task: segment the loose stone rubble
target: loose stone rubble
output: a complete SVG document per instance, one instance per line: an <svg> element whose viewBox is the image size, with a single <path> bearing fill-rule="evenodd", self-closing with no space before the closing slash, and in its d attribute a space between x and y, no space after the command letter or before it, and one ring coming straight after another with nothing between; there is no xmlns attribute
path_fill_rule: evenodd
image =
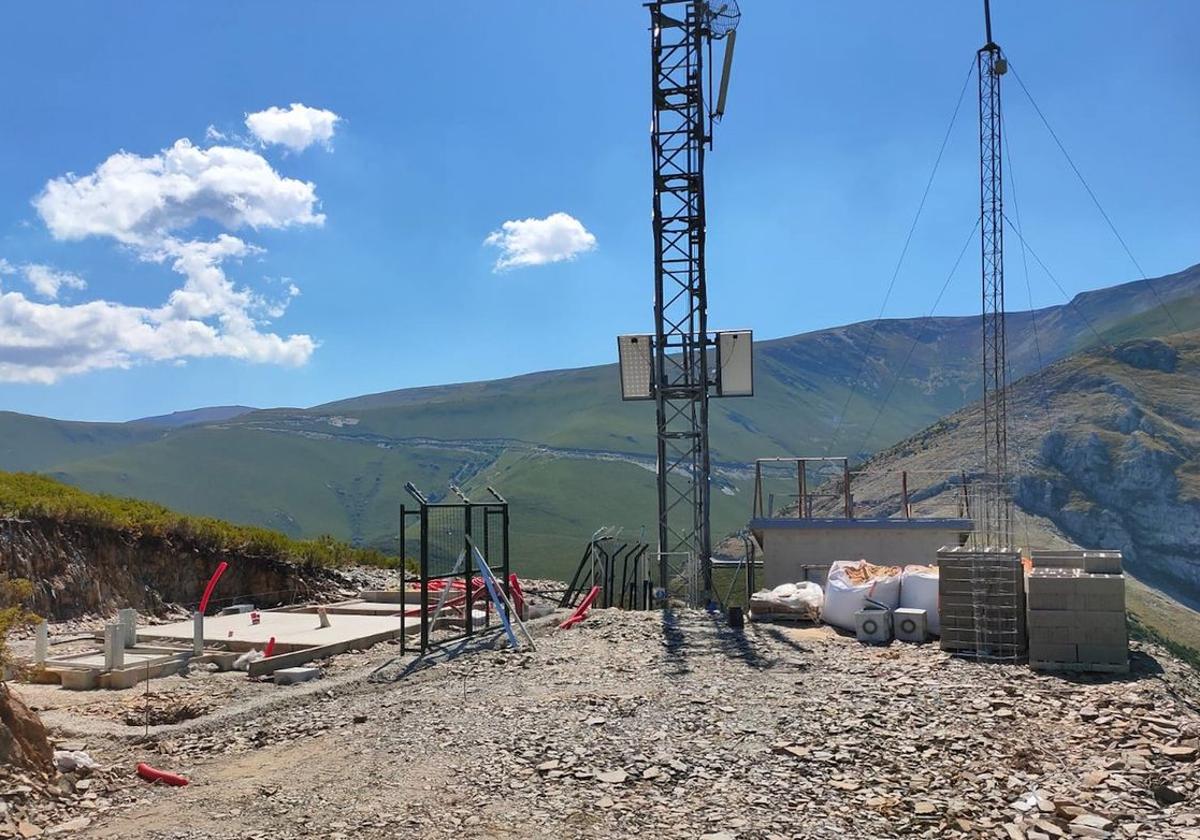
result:
<svg viewBox="0 0 1200 840"><path fill-rule="evenodd" d="M930 645L863 646L829 629L749 625L742 634L700 611L633 613L599 610L570 632L539 627L537 652L482 651L419 671L397 683L369 684L366 670L396 654L394 646L360 654L364 666L317 682L257 695L252 708L153 729L149 740L93 734L83 745L105 768L51 792L16 779L5 781L0 834L35 837L38 830L82 837L201 838L549 837L780 838L985 837L1039 840L1067 837L1200 838L1200 683L1195 673L1156 648L1136 646L1133 674L1122 678L1065 677L955 660ZM150 787L132 775L137 760L184 774L193 783L184 788Z"/></svg>

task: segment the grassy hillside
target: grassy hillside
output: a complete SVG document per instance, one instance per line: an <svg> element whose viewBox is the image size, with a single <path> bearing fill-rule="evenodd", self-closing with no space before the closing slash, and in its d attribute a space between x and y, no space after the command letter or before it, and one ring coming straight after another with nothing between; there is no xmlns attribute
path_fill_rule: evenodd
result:
<svg viewBox="0 0 1200 840"><path fill-rule="evenodd" d="M213 518L181 514L161 505L140 500L85 492L40 475L0 472L0 517L49 519L59 522L131 532L139 535L182 539L193 545L251 555L280 557L306 564L337 566L355 564L392 566L395 561L377 551L357 549L330 537L307 540L295 540L277 532L262 528L234 524Z"/></svg>
<svg viewBox="0 0 1200 840"><path fill-rule="evenodd" d="M0 467L42 470L86 489L150 498L189 512L269 527L299 538L330 533L358 544L394 549L404 481L412 481L436 499L453 479L469 489L490 481L513 503L514 563L537 573L561 573L574 563L581 544L600 524L620 524L632 531L654 524L652 405L619 401L616 368L611 366L551 371L503 380L397 391L349 399L313 408L256 411L211 424L172 429L124 429L127 441L104 441L91 450L69 442L52 446L54 421L20 418L30 428L46 423L46 443L0 454ZM893 443L971 402L978 391L978 318L966 317L856 324L756 344L756 397L712 402L714 531L719 535L743 524L749 513L748 463L757 457L777 455L868 453ZM1174 329L1145 282L1081 294L1071 305L1009 316L1010 356L1015 372L1028 371L1096 341L1092 328L1109 335L1154 335ZM1200 327L1200 271L1199 267L1154 282L1181 322ZM0 415L0 435L15 421ZM851 394L844 424L838 421Z"/></svg>
<svg viewBox="0 0 1200 840"><path fill-rule="evenodd" d="M130 424L61 421L0 411L0 469L17 470L40 470L61 462L91 458L154 440L162 436L162 430L150 427L140 427Z"/></svg>
<svg viewBox="0 0 1200 840"><path fill-rule="evenodd" d="M473 454L459 449L429 451L378 447L339 439L272 433L251 428L211 427L173 436L129 450L82 462L52 475L92 490L151 498L181 509L200 511L225 519L262 525L298 538L330 533L357 543L395 552L398 508L406 481L442 491Z"/></svg>

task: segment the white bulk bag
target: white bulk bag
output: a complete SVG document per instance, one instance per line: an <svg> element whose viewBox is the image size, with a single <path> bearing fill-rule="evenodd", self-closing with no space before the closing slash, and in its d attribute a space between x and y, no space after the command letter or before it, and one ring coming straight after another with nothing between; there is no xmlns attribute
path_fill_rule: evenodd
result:
<svg viewBox="0 0 1200 840"><path fill-rule="evenodd" d="M892 610L899 606L901 588L899 575L882 575L859 582L852 581L847 571L867 572L873 567L864 560L854 561L837 561L832 564L828 577L821 617L824 622L851 632L856 630L855 612L877 605L885 609Z"/></svg>
<svg viewBox="0 0 1200 840"><path fill-rule="evenodd" d="M925 610L927 615L928 631L934 635L940 635L939 600L939 571L937 567L918 565L910 565L905 567L901 577L900 607Z"/></svg>

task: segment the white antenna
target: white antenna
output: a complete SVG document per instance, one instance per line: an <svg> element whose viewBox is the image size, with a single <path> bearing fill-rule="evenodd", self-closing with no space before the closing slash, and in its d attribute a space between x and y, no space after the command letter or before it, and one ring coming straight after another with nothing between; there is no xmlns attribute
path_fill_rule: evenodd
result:
<svg viewBox="0 0 1200 840"><path fill-rule="evenodd" d="M736 30L732 29L727 32L723 66L717 102L713 117L716 121L720 121L725 112L730 77L736 41Z"/></svg>

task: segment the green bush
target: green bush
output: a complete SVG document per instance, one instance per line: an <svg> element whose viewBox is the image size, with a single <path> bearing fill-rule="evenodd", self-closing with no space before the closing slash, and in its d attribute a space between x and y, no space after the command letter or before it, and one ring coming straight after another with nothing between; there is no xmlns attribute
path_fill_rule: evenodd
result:
<svg viewBox="0 0 1200 840"><path fill-rule="evenodd" d="M40 621L39 617L28 610L25 606L31 598L33 590L32 584L27 579L13 578L6 576L0 576L0 672L14 666L7 643L9 632L15 629L32 625Z"/></svg>
<svg viewBox="0 0 1200 840"><path fill-rule="evenodd" d="M38 474L0 472L0 515L22 518L45 518L79 525L128 531L139 535L183 541L206 549L280 558L309 565L331 566L364 565L395 567L400 561L375 549L356 548L327 535L308 540L296 540L266 528L233 524L219 519L181 514L151 502L86 492Z"/></svg>

